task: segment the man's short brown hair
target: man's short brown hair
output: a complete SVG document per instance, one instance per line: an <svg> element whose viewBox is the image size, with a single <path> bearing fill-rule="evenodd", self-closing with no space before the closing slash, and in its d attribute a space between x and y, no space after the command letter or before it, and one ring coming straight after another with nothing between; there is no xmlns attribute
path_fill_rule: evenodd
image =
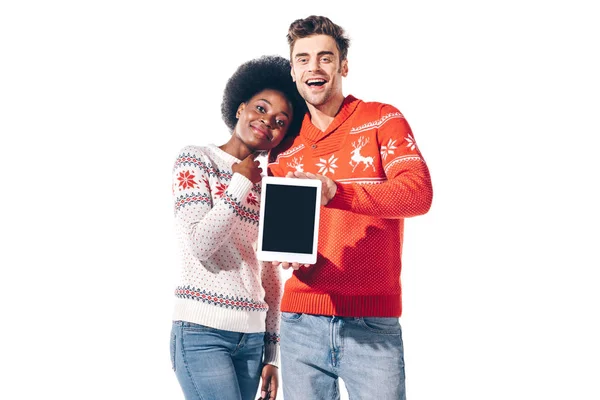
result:
<svg viewBox="0 0 600 400"><path fill-rule="evenodd" d="M290 57L296 40L318 34L327 35L334 39L340 53L340 62L347 58L348 49L350 45L350 40L346 35L344 29L338 25L332 22L329 18L322 16L317 16L313 15L306 18L296 20L290 25L287 36L288 43L290 47Z"/></svg>

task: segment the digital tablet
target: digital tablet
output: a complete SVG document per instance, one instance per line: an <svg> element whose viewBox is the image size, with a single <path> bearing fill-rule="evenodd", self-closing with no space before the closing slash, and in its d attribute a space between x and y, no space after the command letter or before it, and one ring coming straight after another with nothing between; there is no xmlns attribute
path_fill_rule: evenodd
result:
<svg viewBox="0 0 600 400"><path fill-rule="evenodd" d="M259 260L268 261L295 262L309 264L316 264L321 192L321 181L314 179L288 178L268 176L262 178L262 182L259 227L259 234L257 246L257 256Z"/></svg>

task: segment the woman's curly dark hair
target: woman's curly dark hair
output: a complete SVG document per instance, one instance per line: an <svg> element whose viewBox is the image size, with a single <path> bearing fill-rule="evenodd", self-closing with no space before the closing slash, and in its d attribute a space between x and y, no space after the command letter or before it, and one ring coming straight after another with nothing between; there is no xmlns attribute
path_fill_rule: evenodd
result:
<svg viewBox="0 0 600 400"><path fill-rule="evenodd" d="M290 61L280 56L265 56L242 63L229 79L224 90L221 106L222 117L227 126L233 131L237 122L236 114L240 104L249 101L254 95L263 90L268 89L276 90L284 94L291 104L293 109L293 117L286 136L297 135L306 110L306 105L303 99L299 94L290 74Z"/></svg>

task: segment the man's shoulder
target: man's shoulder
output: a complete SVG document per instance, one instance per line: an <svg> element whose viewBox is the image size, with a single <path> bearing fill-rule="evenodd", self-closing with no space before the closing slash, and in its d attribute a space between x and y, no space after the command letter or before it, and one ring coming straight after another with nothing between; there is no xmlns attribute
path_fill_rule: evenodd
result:
<svg viewBox="0 0 600 400"><path fill-rule="evenodd" d="M376 101L362 101L357 108L353 120L353 125L350 131L350 134L355 134L370 130L379 128L390 120L399 119L404 119L404 116L398 108L390 104Z"/></svg>
<svg viewBox="0 0 600 400"><path fill-rule="evenodd" d="M287 137L275 148L269 151L268 162L271 163L275 161L278 156L287 156L297 152L303 149L304 145L302 141L299 136L290 136L292 137Z"/></svg>
<svg viewBox="0 0 600 400"><path fill-rule="evenodd" d="M388 103L381 102L375 101L363 101L358 104L357 108L357 112L362 115L381 116L390 113L396 112L400 112L397 107Z"/></svg>

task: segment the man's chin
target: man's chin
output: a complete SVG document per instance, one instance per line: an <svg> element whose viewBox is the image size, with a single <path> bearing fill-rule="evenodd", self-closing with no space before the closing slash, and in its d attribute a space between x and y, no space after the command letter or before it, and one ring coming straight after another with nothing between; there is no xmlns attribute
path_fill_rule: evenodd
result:
<svg viewBox="0 0 600 400"><path fill-rule="evenodd" d="M328 98L329 97L325 94L307 94L305 93L303 97L307 103L313 106L317 107L323 105L327 102Z"/></svg>

